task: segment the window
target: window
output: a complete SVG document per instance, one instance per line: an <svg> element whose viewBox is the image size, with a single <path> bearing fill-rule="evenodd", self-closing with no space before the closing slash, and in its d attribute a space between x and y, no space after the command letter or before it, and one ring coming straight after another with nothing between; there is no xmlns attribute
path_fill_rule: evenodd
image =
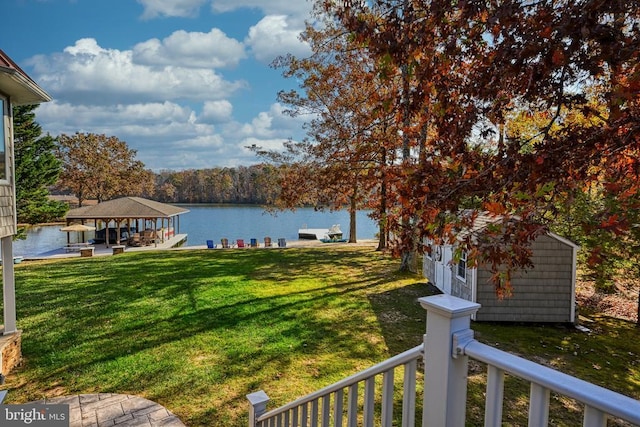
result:
<svg viewBox="0 0 640 427"><path fill-rule="evenodd" d="M0 95L0 110L2 114L2 119L0 127L0 180L7 180L7 150L9 134L7 125L9 121L8 101Z"/></svg>
<svg viewBox="0 0 640 427"><path fill-rule="evenodd" d="M462 279L466 280L467 257L467 256L466 252L462 252L460 256L460 258L457 265L457 276Z"/></svg>
<svg viewBox="0 0 640 427"><path fill-rule="evenodd" d="M442 246L438 245L434 247L434 253L435 261L437 262L441 262L442 260Z"/></svg>

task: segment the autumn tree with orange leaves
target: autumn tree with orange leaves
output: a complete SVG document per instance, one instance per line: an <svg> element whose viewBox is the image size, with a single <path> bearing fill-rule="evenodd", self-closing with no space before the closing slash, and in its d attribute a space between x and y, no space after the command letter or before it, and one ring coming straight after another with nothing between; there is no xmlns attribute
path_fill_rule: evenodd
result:
<svg viewBox="0 0 640 427"><path fill-rule="evenodd" d="M120 196L144 196L153 192L154 184L154 175L149 171L145 169L143 163L135 159L136 151L129 148L126 143L113 136L79 132L73 135L60 135L58 139L58 148L57 155L62 163L62 171L57 186L70 191L77 197L80 207L86 199L97 199L99 203Z"/></svg>
<svg viewBox="0 0 640 427"><path fill-rule="evenodd" d="M356 242L356 213L358 209L373 208L380 225L378 250L386 248L387 185L385 171L387 165L392 161L399 138L393 118L395 97L388 80L383 84L375 69L375 63L368 58L366 50L357 48L343 27L319 13L318 19L326 18L320 26L317 21L307 26L302 38L310 44L313 53L309 58L281 57L273 65L284 70L284 76L300 81L300 89L280 93L278 99L288 107L287 113L295 117L304 115L310 118L306 126L307 136L301 143L288 142L286 153L269 153L258 151L260 155L282 160L289 166L283 177L280 200L286 207L292 207L311 201L317 206L327 206L332 209L339 209L346 205L350 213L349 242Z"/></svg>
<svg viewBox="0 0 640 427"><path fill-rule="evenodd" d="M411 218L410 228L399 222L395 225L403 245L412 242L407 236L417 231L419 237L454 240L458 230L468 227L479 211L487 211L502 218L503 229L486 236L468 236L460 248L469 251L470 262L485 262L493 267L497 295L506 296L511 292L509 271L530 265L530 241L548 229L549 214L576 188L587 189L597 181L616 204L597 212L596 226L622 237L639 226L631 214L639 209L640 177L640 9L635 0L605 1L593 0L470 2L399 0L375 0L368 2L337 2L325 0L324 8L338 18L375 60L407 73L411 87L404 92L407 111L395 119L409 143L412 156L403 159L401 180L396 180L403 215ZM501 131L515 109L550 111L548 118L536 125L535 141ZM605 111L593 108L587 96L588 87L599 85ZM585 121L566 120L566 111L581 112ZM470 208L468 215L458 215L462 207ZM598 262L598 251L594 247L592 262ZM429 129L426 141L421 139L425 129ZM419 150L427 154L418 159Z"/></svg>

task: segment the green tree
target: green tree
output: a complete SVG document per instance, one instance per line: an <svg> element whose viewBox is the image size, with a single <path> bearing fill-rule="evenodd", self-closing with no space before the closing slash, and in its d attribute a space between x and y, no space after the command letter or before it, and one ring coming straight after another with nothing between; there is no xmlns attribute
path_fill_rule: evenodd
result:
<svg viewBox="0 0 640 427"><path fill-rule="evenodd" d="M154 193L154 177L153 173L145 169L143 163L135 159L136 150L130 149L125 142L115 137L88 133L77 133L73 136L59 135L58 155L64 167L57 185L61 188L70 190L78 199L79 205L89 198L95 198L100 202L108 200L118 196L144 196Z"/></svg>
<svg viewBox="0 0 640 427"><path fill-rule="evenodd" d="M61 162L55 157L56 142L54 138L49 135L43 136L41 126L36 123L34 111L38 105L15 106L13 111L15 156L16 204L17 212L17 218L19 223L35 224L53 221L64 217L68 208L66 204L49 199L49 187L55 184L61 172Z"/></svg>

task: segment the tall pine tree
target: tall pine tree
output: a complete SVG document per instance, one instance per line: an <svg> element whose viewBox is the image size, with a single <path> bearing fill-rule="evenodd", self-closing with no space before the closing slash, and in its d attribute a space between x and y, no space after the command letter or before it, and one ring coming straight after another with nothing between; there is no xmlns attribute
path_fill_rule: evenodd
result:
<svg viewBox="0 0 640 427"><path fill-rule="evenodd" d="M16 199L18 223L34 224L50 222L64 217L68 208L66 204L48 199L48 186L55 184L61 171L61 162L55 157L56 140L49 135L43 136L41 126L36 123L34 111L38 105L14 106L14 133L16 180Z"/></svg>

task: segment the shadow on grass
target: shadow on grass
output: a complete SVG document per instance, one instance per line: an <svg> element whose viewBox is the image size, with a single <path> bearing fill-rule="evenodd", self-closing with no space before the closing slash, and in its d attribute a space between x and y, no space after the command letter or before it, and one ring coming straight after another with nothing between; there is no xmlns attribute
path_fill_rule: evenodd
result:
<svg viewBox="0 0 640 427"><path fill-rule="evenodd" d="M369 294L369 300L375 312L388 348L391 355L395 355L421 344L426 330L426 312L421 306L418 299L424 297L441 293L437 288L430 284L424 282L413 284L376 294Z"/></svg>
<svg viewBox="0 0 640 427"><path fill-rule="evenodd" d="M388 356L386 348L380 344L378 326L371 322L371 309L366 296L384 293L393 279L394 262L376 253L359 250L301 250L281 251L176 251L36 264L17 269L19 322L24 330L23 351L26 363L18 372L19 384L11 385L19 399L32 400L61 387L63 393L82 393L98 391L141 394L169 407L191 425L207 425L214 413L221 425L244 425L246 418L245 394L265 387L274 399L291 399L331 382Z"/></svg>

